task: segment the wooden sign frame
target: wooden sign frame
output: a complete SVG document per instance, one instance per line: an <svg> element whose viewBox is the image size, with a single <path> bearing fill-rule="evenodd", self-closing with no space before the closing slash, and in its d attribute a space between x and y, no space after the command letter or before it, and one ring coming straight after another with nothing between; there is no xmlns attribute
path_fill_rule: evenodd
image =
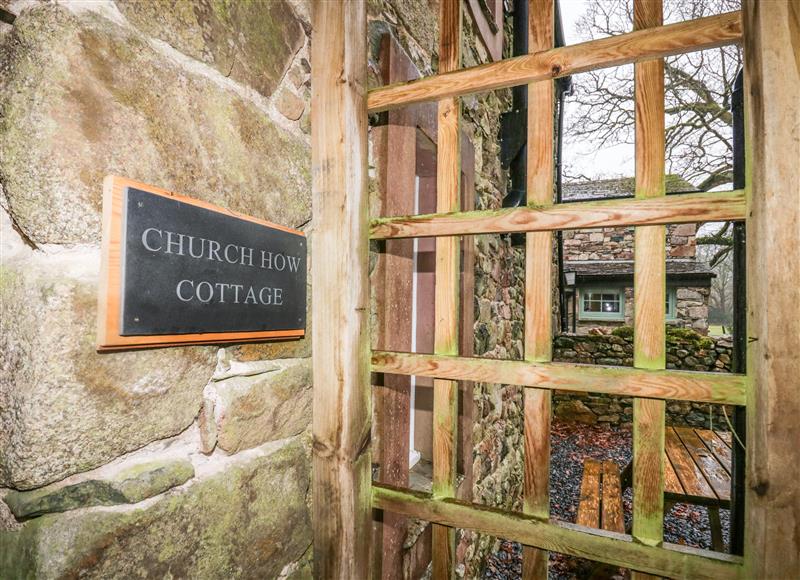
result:
<svg viewBox="0 0 800 580"><path fill-rule="evenodd" d="M120 336L121 320L122 260L123 213L126 188L130 187L240 219L305 237L304 232L245 215L208 203L123 177L109 175L103 181L103 215L100 280L98 291L97 350L102 351L188 345L254 342L281 339L296 339L304 337L305 329L237 332L220 332L185 334Z"/></svg>

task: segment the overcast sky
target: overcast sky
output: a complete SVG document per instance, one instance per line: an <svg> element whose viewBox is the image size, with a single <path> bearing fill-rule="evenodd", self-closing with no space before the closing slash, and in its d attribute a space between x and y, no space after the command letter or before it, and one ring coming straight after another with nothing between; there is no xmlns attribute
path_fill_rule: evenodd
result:
<svg viewBox="0 0 800 580"><path fill-rule="evenodd" d="M573 143L568 139L564 139L564 162L571 174L582 174L592 178L624 176L633 176L635 169L634 149L632 145L623 145L607 147L595 153L593 144ZM561 14L566 44L576 44L584 40L577 35L575 25L578 19L585 11L590 0L560 0ZM565 127L569 126L569 116L572 109L567 99ZM579 77L574 80L580 81Z"/></svg>

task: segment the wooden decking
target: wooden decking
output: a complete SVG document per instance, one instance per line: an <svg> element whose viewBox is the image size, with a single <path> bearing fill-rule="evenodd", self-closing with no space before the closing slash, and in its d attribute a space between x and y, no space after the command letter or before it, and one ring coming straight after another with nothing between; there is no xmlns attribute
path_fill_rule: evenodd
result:
<svg viewBox="0 0 800 580"><path fill-rule="evenodd" d="M665 491L668 499L673 501L715 506L726 508L730 507L731 487L731 459L732 453L730 433L684 427L668 427L665 433Z"/></svg>

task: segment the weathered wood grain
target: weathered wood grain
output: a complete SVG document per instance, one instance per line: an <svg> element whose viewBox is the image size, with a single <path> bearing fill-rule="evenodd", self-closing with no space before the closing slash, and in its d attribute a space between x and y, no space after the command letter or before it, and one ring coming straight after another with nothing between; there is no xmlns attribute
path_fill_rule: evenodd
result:
<svg viewBox="0 0 800 580"><path fill-rule="evenodd" d="M745 530L746 578L781 578L797 576L800 565L800 490L797 467L800 463L800 320L800 261L796 258L800 240L800 95L800 6L796 0L776 0L765 2L746 0L743 7L746 34L744 40L745 82L744 98L747 141L746 169L749 198L747 230L747 303L747 370L752 382L748 398L746 454Z"/></svg>
<svg viewBox="0 0 800 580"><path fill-rule="evenodd" d="M709 498L716 498L714 492L684 446L674 429L671 428L666 430L665 437L665 444L667 453L678 477L687 495Z"/></svg>
<svg viewBox="0 0 800 580"><path fill-rule="evenodd" d="M530 515L509 512L452 499L436 500L429 494L377 485L372 488L373 507L393 511L424 520L460 528L471 529L543 549L576 556L673 578L690 578L700 580L738 579L742 561L740 557L668 544L663 548L652 547L632 541L631 536L600 530L590 531L586 528L559 522L544 522Z"/></svg>
<svg viewBox="0 0 800 580"><path fill-rule="evenodd" d="M518 361L376 351L372 355L372 372L394 373L493 383L512 384L548 389L611 394L615 395L744 405L746 380L743 375L686 371L638 369L623 367L561 363L533 363Z"/></svg>
<svg viewBox="0 0 800 580"><path fill-rule="evenodd" d="M437 237L436 244L434 352L438 354L457 354L459 346L460 240L456 237ZM433 422L433 473L432 490L435 497L455 497L457 472L458 396L458 385L455 381L436 379L434 383ZM456 96L439 99L437 134L437 212L451 212L460 210L461 151L460 146L460 101ZM462 9L460 0L441 0L439 15L439 73L448 73L461 67L461 43ZM437 580L453 578L456 562L454 529L434 524L432 532L433 577Z"/></svg>
<svg viewBox="0 0 800 580"><path fill-rule="evenodd" d="M602 515L601 528L612 532L625 533L622 499L622 495L619 466L614 462L606 460L602 462L603 475L602 482Z"/></svg>
<svg viewBox="0 0 800 580"><path fill-rule="evenodd" d="M553 240L551 231L539 231L526 234L524 350L525 360L531 362L549 362L552 357L552 318ZM551 391L544 389L528 389L524 393L524 479L523 512L545 519L549 518ZM527 161L526 187L528 204L537 207L552 205L554 190L554 157L553 153L554 133L554 81L544 81L527 86ZM554 0L529 0L528 49L531 54L554 48ZM547 552L526 546L523 550L523 576L524 580L547 579Z"/></svg>
<svg viewBox="0 0 800 580"><path fill-rule="evenodd" d="M373 152L378 173L379 201L378 215L401 215L415 212L417 124L419 116L412 106L388 112L386 124L372 128L371 133ZM379 314L373 335L377 347L393 350L411 350L413 300L414 240L388 240L369 278L375 297L375 309ZM374 389L373 442L373 465L379 465L378 481L401 487L408 486L409 472L411 377L398 375L386 375L381 386ZM403 546L406 537L408 520L403 516L387 512L376 529L374 562L383 580L401 580L403 576ZM413 78L413 67L391 35L382 38L380 55L381 73L385 83Z"/></svg>
<svg viewBox="0 0 800 580"><path fill-rule="evenodd" d="M666 228L663 224L635 227L634 270L634 364L636 368L665 369ZM663 537L664 489L664 436L665 404L664 400L634 399L633 410L633 538L650 546L660 544ZM635 63L635 140L636 178L635 195L637 199L665 198L665 168L664 73L663 58ZM663 23L662 0L634 0L634 29L650 32ZM634 570L631 578L638 580Z"/></svg>
<svg viewBox="0 0 800 580"><path fill-rule="evenodd" d="M730 476L714 455L710 452L696 434L693 429L685 427L675 427L674 430L684 445L697 466L701 469L707 481L713 489L716 496L722 500L730 500L731 482Z"/></svg>
<svg viewBox="0 0 800 580"><path fill-rule="evenodd" d="M708 449L713 453L716 458L722 465L729 474L731 474L732 464L732 455L730 447L726 445L716 433L710 430L700 429L695 430L697 435L703 442Z"/></svg>
<svg viewBox="0 0 800 580"><path fill-rule="evenodd" d="M494 210L483 210L376 219L371 222L370 235L372 239L442 236L470 234L529 232L624 226L634 226L711 221L740 220L745 219L746 203L744 192L737 190L728 192L705 192L673 195L650 199L624 199L589 202L572 202L543 207L523 207Z"/></svg>
<svg viewBox="0 0 800 580"><path fill-rule="evenodd" d="M584 462L583 473L581 481L580 495L576 523L579 525L591 528L600 528L601 483L602 471L602 463L593 459L586 459Z"/></svg>
<svg viewBox="0 0 800 580"><path fill-rule="evenodd" d="M314 42L311 53L315 66L312 72L312 188L314 228L312 239L312 306L314 355L313 360L313 527L315 576L321 578L365 578L369 575L371 516L370 496L371 474L370 432L372 416L369 365L369 335L367 328L369 312L367 214L367 118L365 89L367 80L366 27L366 5L358 0L316 3L313 8Z"/></svg>
<svg viewBox="0 0 800 580"><path fill-rule="evenodd" d="M448 74L440 68L440 74L408 83L404 83L373 89L369 95L368 105L370 114L418 102L430 101L572 75L576 73L737 43L742 37L741 13L739 11L669 25L646 31L638 31L544 51L477 66Z"/></svg>
<svg viewBox="0 0 800 580"><path fill-rule="evenodd" d="M665 478L665 492L675 494L684 494L685 492L680 482L671 463L668 458L665 458L664 464Z"/></svg>

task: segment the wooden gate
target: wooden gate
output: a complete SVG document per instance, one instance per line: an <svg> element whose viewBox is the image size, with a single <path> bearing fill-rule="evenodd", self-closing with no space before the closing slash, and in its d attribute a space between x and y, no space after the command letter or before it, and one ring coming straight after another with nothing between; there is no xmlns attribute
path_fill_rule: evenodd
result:
<svg viewBox="0 0 800 580"><path fill-rule="evenodd" d="M554 49L552 0L530 0L529 55L461 70L461 0L440 0L439 75L367 91L366 3L358 0L318 1L313 8L312 153L314 220L312 243L314 406L314 530L315 574L320 578L366 578L372 574L370 538L373 508L433 522L434 578L454 576L454 528L466 528L524 543L524 578L546 577L547 550L630 568L637 574L681 578L781 578L800 573L800 494L796 480L800 454L800 361L800 102L800 9L794 0L746 1L744 11L663 26L661 0L634 0L634 32ZM748 376L665 370L665 224L726 220L746 221L748 229ZM741 557L667 544L663 541L664 401L668 399L747 406L748 418L745 556ZM664 196L664 56L744 42L748 115L748 178L745 190ZM635 225L635 286L634 369L551 363L551 237L554 230ZM634 396L633 534L610 533L549 520L549 439L551 392L556 389ZM636 199L553 204L553 80L561 76L635 62L636 158ZM455 500L457 415L457 380L525 385L525 477L523 513L503 511ZM459 235L506 232L526 233L525 361L497 361L458 356ZM491 211L460 211L460 96L528 83L528 207ZM438 101L437 214L368 220L367 115L424 101ZM369 351L369 240L436 236L435 355ZM371 483L371 372L434 377L433 491L430 495Z"/></svg>

